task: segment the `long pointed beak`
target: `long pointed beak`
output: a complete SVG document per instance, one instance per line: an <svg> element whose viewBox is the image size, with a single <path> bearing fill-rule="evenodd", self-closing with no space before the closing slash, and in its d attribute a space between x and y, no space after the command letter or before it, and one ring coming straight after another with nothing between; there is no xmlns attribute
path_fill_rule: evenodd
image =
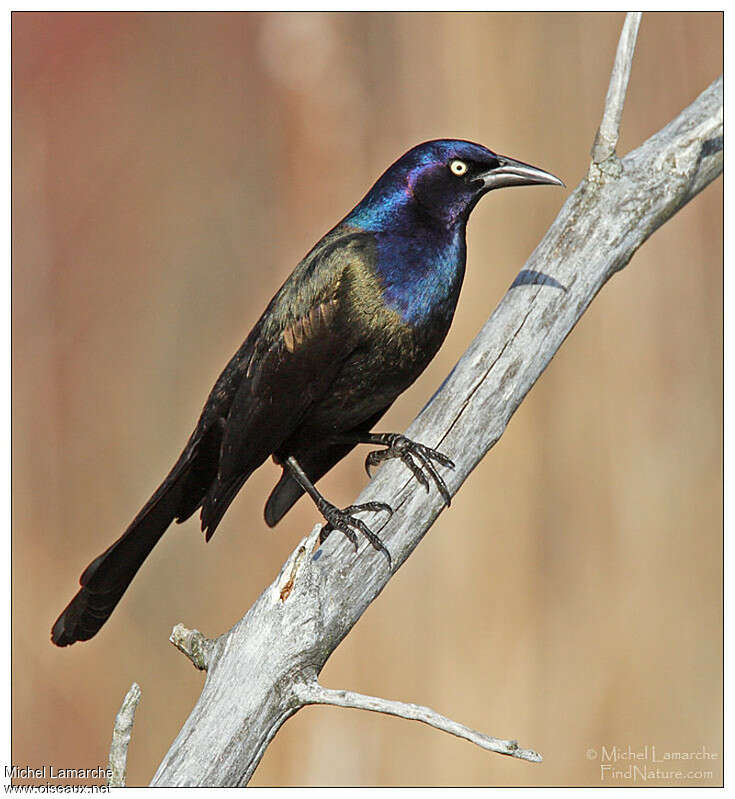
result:
<svg viewBox="0 0 735 799"><path fill-rule="evenodd" d="M477 176L477 180L482 180L486 191L502 187L526 185L551 185L566 186L561 180L550 173L528 164L500 155L496 155L499 162L499 166Z"/></svg>

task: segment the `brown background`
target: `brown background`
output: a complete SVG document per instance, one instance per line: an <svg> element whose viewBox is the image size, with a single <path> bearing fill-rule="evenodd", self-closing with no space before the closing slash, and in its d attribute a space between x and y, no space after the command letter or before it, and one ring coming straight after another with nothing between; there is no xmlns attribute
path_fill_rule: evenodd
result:
<svg viewBox="0 0 735 799"><path fill-rule="evenodd" d="M15 14L13 18L13 504L13 762L79 768L105 764L114 714L133 679L143 690L130 753L129 784L146 784L198 695L203 678L166 641L177 620L213 635L226 630L252 603L318 514L303 500L274 533L262 521L263 503L279 472L269 463L250 480L207 547L194 520L172 530L158 546L110 622L95 640L63 651L49 645L49 627L72 594L82 568L121 532L175 460L217 375L293 265L362 195L385 166L419 140L464 137L549 169L573 187L585 174L623 16L613 14ZM268 748L253 785L600 785L599 760L585 754L604 745L721 752L722 181L717 182L665 225L599 296L520 409L504 437L326 666L323 683L426 704L474 727L541 750L542 766L504 759L418 724L347 710L310 708L289 721ZM482 202L470 221L467 279L452 332L433 365L385 418L385 429L404 429L481 326L561 206L569 189L527 189L495 193ZM618 150L628 152L672 118L716 77L722 66L722 18L718 13L644 15ZM360 451L322 482L328 497L347 505L364 483ZM723 775L720 759L697 764L715 775L675 784L716 785Z"/></svg>

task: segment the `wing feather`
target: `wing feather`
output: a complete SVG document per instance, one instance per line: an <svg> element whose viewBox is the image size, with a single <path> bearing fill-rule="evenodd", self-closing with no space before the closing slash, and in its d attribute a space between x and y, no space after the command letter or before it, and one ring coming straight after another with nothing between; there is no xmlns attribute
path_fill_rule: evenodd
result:
<svg viewBox="0 0 735 799"><path fill-rule="evenodd" d="M210 537L242 484L296 429L313 404L328 391L343 364L358 345L358 333L351 324L350 297L345 296L342 275L355 259L365 257L371 243L370 234L341 231L321 242L297 267L270 304L250 338L252 351L233 368L237 378L226 382L232 397L224 424L216 475L202 504L202 527Z"/></svg>

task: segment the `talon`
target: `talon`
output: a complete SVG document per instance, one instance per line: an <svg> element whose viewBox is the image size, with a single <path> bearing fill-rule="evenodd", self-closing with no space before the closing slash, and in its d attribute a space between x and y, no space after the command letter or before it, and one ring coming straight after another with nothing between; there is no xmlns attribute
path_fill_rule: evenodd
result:
<svg viewBox="0 0 735 799"><path fill-rule="evenodd" d="M432 450L427 448L428 449L427 454L429 458L432 458L442 465L448 468L454 469L455 465L453 461L449 458L436 450Z"/></svg>
<svg viewBox="0 0 735 799"><path fill-rule="evenodd" d="M399 458L428 493L430 489L429 480L425 472L429 475L439 491L447 506L451 506L451 495L445 482L434 466L433 461L447 468L455 469L455 465L453 461L441 452L409 439L400 434L386 434L371 437L373 442L385 444L386 449L370 452L366 458L365 465L367 473L371 476L370 468L383 460L391 458Z"/></svg>
<svg viewBox="0 0 735 799"><path fill-rule="evenodd" d="M386 459L385 451L373 451L368 454L365 460L365 469L370 479L372 479L371 467L379 465L382 461Z"/></svg>
<svg viewBox="0 0 735 799"><path fill-rule="evenodd" d="M345 522L337 521L333 524L333 528L343 533L353 546L356 553L358 550L358 538L350 526L350 522L345 519Z"/></svg>
<svg viewBox="0 0 735 799"><path fill-rule="evenodd" d="M385 503L379 502L370 502L356 505L352 505L340 510L325 500L317 506L327 522L321 529L319 539L321 545L332 530L340 530L353 545L357 554L358 548L358 538L354 530L359 531L375 549L385 554L391 567L392 561L388 551L379 537L371 531L369 527L360 519L352 514L360 512L377 512L384 511L392 514L392 508Z"/></svg>
<svg viewBox="0 0 735 799"><path fill-rule="evenodd" d="M422 464L431 475L440 492L444 494L446 491L446 486L443 480L436 470L433 464L427 456L421 453L420 458L422 460ZM428 480L427 485L428 487Z"/></svg>
<svg viewBox="0 0 735 799"><path fill-rule="evenodd" d="M379 502L369 502L361 504L349 506L343 509L343 512L350 514L363 511L370 512L386 512L392 515L394 510L387 503Z"/></svg>
<svg viewBox="0 0 735 799"><path fill-rule="evenodd" d="M430 489L429 483L420 466L416 465L410 453L406 452L400 456L401 461L410 469L415 477L425 489L428 494Z"/></svg>
<svg viewBox="0 0 735 799"><path fill-rule="evenodd" d="M326 523L328 524L323 525L320 531L319 538L319 543L320 545L324 543L333 529L330 524Z"/></svg>
<svg viewBox="0 0 735 799"><path fill-rule="evenodd" d="M444 481L440 477L437 486L444 500L447 507L451 507L451 495Z"/></svg>

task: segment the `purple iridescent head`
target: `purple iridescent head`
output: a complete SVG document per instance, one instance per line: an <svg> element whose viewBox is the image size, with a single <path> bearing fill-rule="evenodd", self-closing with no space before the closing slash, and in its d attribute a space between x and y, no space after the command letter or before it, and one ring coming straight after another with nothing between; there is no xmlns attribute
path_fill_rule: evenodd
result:
<svg viewBox="0 0 735 799"><path fill-rule="evenodd" d="M415 146L389 167L345 221L367 229L391 226L391 222L401 224L407 211L417 212L431 219L434 224L449 228L464 222L480 198L490 190L506 186L543 184L564 185L558 178L540 169L493 152L478 144L460 140L433 140Z"/></svg>

